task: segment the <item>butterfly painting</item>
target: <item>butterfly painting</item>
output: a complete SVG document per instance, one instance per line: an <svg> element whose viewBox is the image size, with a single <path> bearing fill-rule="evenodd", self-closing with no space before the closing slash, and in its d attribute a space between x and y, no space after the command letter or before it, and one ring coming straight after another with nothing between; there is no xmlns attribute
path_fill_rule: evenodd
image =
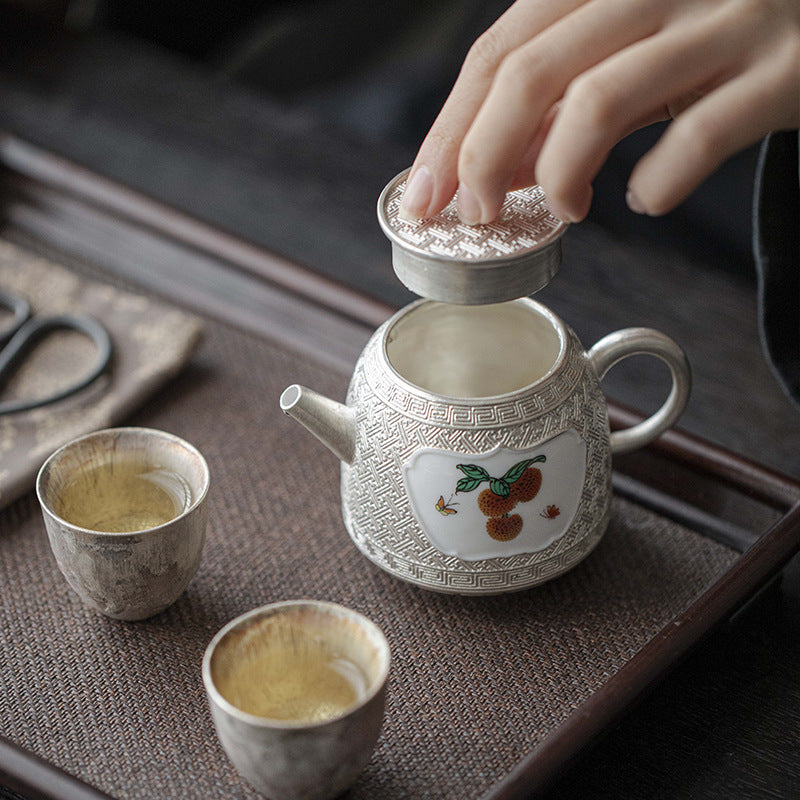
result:
<svg viewBox="0 0 800 800"><path fill-rule="evenodd" d="M451 506L452 496L446 505L443 496L440 496L438 500L435 505L436 510L441 514L445 516L457 514L457 510L451 507ZM458 503L453 503L452 505L458 505Z"/></svg>

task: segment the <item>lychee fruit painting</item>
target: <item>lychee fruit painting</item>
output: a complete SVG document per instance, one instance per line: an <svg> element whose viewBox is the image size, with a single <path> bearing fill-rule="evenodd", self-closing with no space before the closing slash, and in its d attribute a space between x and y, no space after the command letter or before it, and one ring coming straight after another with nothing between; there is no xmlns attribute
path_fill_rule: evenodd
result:
<svg viewBox="0 0 800 800"><path fill-rule="evenodd" d="M519 535L523 527L523 520L520 514L510 514L519 503L528 503L536 497L542 486L542 471L531 464L546 462L546 456L541 455L519 462L513 466L500 478L492 477L483 467L473 464L460 464L456 466L465 475L457 482L456 493L472 492L485 482L489 482L489 487L482 490L478 495L477 502L480 511L487 517L486 530L490 537L498 541L511 541Z"/></svg>
<svg viewBox="0 0 800 800"><path fill-rule="evenodd" d="M542 474L540 470L529 466L522 474L519 479L511 485L511 496L515 498L518 502L528 502L534 499L538 493L542 483Z"/></svg>
<svg viewBox="0 0 800 800"><path fill-rule="evenodd" d="M482 513L488 517L502 517L506 515L516 506L518 501L510 494L506 497L499 496L490 489L487 488L480 492L478 499L478 505Z"/></svg>
<svg viewBox="0 0 800 800"><path fill-rule="evenodd" d="M498 541L510 541L517 537L521 531L523 526L523 521L519 513L514 515L488 519L486 524L487 532L490 537Z"/></svg>

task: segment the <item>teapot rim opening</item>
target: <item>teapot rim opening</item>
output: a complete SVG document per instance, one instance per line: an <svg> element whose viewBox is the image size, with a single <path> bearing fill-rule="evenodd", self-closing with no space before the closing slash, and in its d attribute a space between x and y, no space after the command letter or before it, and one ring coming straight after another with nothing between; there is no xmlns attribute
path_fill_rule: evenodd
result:
<svg viewBox="0 0 800 800"><path fill-rule="evenodd" d="M513 388L502 392L488 393L459 394L438 391L410 378L399 369L389 351L393 343L392 334L398 326L425 308L432 306L451 311L455 309L485 309L490 306L460 306L427 298L421 298L401 309L387 321L381 340L380 352L385 365L395 378L408 390L417 395L423 395L441 402L456 402L462 404L480 404L510 399L517 395L526 394L550 380L560 369L567 355L568 336L565 323L553 312L543 304L529 297L522 297L513 300L491 305L495 307L516 305L524 308L546 322L557 338L557 348L547 368L533 378L520 383Z"/></svg>

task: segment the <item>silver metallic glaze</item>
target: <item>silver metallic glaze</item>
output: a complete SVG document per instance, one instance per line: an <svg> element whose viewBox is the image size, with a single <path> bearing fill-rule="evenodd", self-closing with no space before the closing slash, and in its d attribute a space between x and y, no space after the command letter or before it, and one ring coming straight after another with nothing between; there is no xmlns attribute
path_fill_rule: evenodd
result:
<svg viewBox="0 0 800 800"><path fill-rule="evenodd" d="M491 224L471 226L459 221L454 200L438 215L425 220L405 221L398 215L407 174L407 169L392 180L383 191L378 202L378 218L383 231L391 241L393 264L397 276L409 289L423 297L458 304L483 304L501 302L532 294L547 285L559 269L561 258L561 237L569 225L554 217L547 208L542 190L536 186L509 192L497 220Z"/></svg>
<svg viewBox="0 0 800 800"><path fill-rule="evenodd" d="M166 609L181 595L198 569L205 539L209 470L204 458L192 445L169 433L145 428L118 428L98 431L79 438L65 445L49 457L39 472L36 487L52 552L64 577L85 603L106 616L129 621L148 618ZM71 524L52 511L59 490L81 466L101 463L117 450L146 454L146 460L174 470L186 480L191 490L192 503L181 515L157 527L129 533L109 533L93 531Z"/></svg>
<svg viewBox="0 0 800 800"><path fill-rule="evenodd" d="M621 454L637 449L645 445L661 432L674 424L688 401L691 389L691 370L684 351L671 339L659 331L645 328L629 328L612 333L596 343L586 355L601 380L610 368L621 360L631 355L644 354L656 357L663 361L670 370L672 381L670 394L660 409L654 414L632 428L613 432L611 436L612 453Z"/></svg>
<svg viewBox="0 0 800 800"><path fill-rule="evenodd" d="M586 353L574 332L545 307L528 298L516 301L549 320L558 333L560 349L552 368L542 378L519 390L493 397L453 398L427 391L405 380L391 365L386 350L394 325L429 301L419 301L401 310L374 333L358 361L347 394L346 409L353 414L353 455L341 465L342 512L346 529L360 551L379 567L410 583L441 592L475 595L504 593L534 586L569 570L589 554L602 537L610 518L612 452L622 452L646 444L675 421L685 405L690 385L690 369L682 350L670 339L657 331L642 328L621 330L607 336ZM404 483L403 469L415 453L430 448L467 455L487 454L498 448L527 451L572 428L586 444L586 470L577 510L565 534L540 551L472 561L445 554L431 543L412 510ZM610 433L605 397L599 383L603 374L622 358L643 352L666 361L673 375L673 389L663 407L654 416L628 431ZM284 410L302 422L302 414L284 405ZM338 433L328 445L340 450ZM292 394L301 399L305 389ZM318 437L319 424L311 429ZM342 412L332 419L345 419Z"/></svg>
<svg viewBox="0 0 800 800"><path fill-rule="evenodd" d="M464 594L496 594L528 588L563 573L583 559L598 543L607 526L610 512L610 461L609 430L605 399L576 335L564 326L564 347L558 368L536 385L503 397L458 401L434 395L399 379L387 360L382 341L393 320L380 327L366 347L353 376L346 403L356 410L356 452L352 464L342 463L341 487L343 518L349 534L361 552L380 567L409 582L441 592ZM575 428L587 444L586 479L575 519L567 534L542 551L503 558L468 561L444 554L432 545L413 514L403 485L402 466L417 449L427 447L466 453L483 453L499 447L518 449L531 448L569 428Z"/></svg>
<svg viewBox="0 0 800 800"><path fill-rule="evenodd" d="M381 730L386 700L386 687L390 666L389 645L379 628L359 613L333 603L309 600L298 600L275 603L255 609L233 620L220 630L207 647L203 661L202 675L215 727L223 747L237 769L259 792L273 800L327 800L339 795L353 782L369 761ZM216 653L224 649L228 635L246 632L266 617L299 611L327 619L330 627L341 629L340 636L358 637L369 665L366 673L370 679L365 693L354 706L339 716L318 722L267 719L244 712L226 700L215 685Z"/></svg>

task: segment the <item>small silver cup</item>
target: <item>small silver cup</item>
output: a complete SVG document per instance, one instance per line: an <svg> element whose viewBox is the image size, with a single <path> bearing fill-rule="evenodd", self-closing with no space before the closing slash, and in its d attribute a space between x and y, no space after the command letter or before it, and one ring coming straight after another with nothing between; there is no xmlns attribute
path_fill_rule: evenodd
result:
<svg viewBox="0 0 800 800"><path fill-rule="evenodd" d="M361 614L333 603L299 600L276 603L258 608L235 619L221 629L208 646L203 660L202 673L212 715L222 746L241 775L270 800L326 800L337 796L350 786L369 761L382 726L390 661L389 645L379 628ZM225 697L226 682L242 663L256 659L282 642L304 640L317 642L357 668L364 681L354 701L334 715L314 721L307 719L275 719L242 710Z"/></svg>
<svg viewBox="0 0 800 800"><path fill-rule="evenodd" d="M37 478L36 489L52 551L67 582L89 606L112 618L131 621L148 618L166 609L182 594L199 566L205 536L209 471L205 460L197 449L178 437L158 430L132 427L102 430L75 439L54 452L43 465ZM186 505L180 513L161 524L129 532L110 532L83 527L59 515L59 497L82 471L132 463L177 476L186 487Z"/></svg>

